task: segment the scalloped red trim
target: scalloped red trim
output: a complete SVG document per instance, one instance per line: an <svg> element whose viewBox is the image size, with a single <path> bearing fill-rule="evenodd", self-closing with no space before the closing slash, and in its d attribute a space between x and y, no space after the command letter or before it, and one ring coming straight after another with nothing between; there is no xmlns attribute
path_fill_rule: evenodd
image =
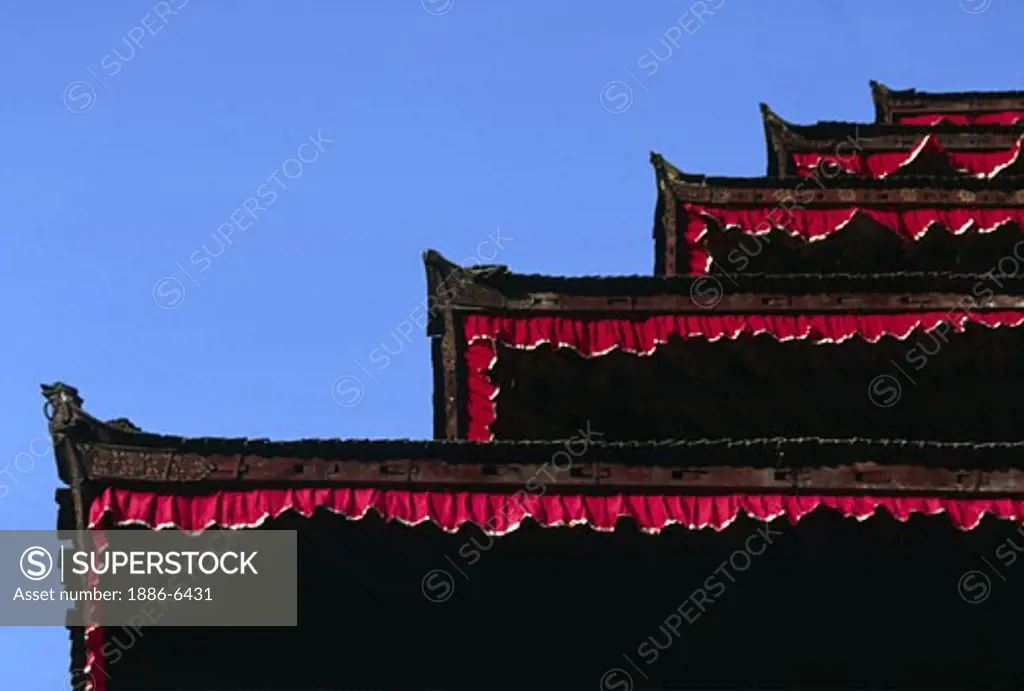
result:
<svg viewBox="0 0 1024 691"><path fill-rule="evenodd" d="M689 260L689 274L707 274L712 267L712 258L702 241L708 230L709 219L727 229L736 228L749 235L763 235L776 228L809 242L820 240L842 229L858 214L863 214L908 240L917 241L936 225L956 235L970 232L989 233L1008 222L1024 226L1024 207L998 208L905 208L891 209L848 207L808 208L800 207L800 191L786 207L780 204L745 208L689 203L682 205L686 212L686 224L681 233L681 240Z"/></svg>
<svg viewBox="0 0 1024 691"><path fill-rule="evenodd" d="M918 141L910 151L865 152L859 151L847 156L795 151L792 155L797 168L797 176L811 177L820 165L834 166L856 176L867 178L882 179L907 166L926 152L943 156L948 163L950 171L967 176L985 179L994 178L1016 161L1020 155L1024 138L1018 139L1012 147L1003 151L944 150L933 133Z"/></svg>
<svg viewBox="0 0 1024 691"><path fill-rule="evenodd" d="M320 508L358 521L374 510L384 518L412 526L429 521L448 532L456 532L468 522L482 529L486 534L500 536L514 531L528 518L545 527L586 525L597 531L614 531L620 518L633 519L641 531L654 534L674 524L689 529L725 530L742 512L755 519L769 521L784 517L794 524L809 513L822 507L839 511L846 517L865 520L882 508L898 520L905 521L914 513L928 515L946 513L960 530L973 530L987 513L1005 519L1024 520L1024 498L960 499L938 496L868 496L763 494L737 493L709 495L625 493L600 495L553 491L540 480L537 492L505 490L489 491L414 490L379 488L304 487L214 491L206 494L169 495L156 492L121 488L105 488L90 507L90 527L140 524L155 529L173 528L194 532L216 527L237 529L255 527L290 510L308 518Z"/></svg>

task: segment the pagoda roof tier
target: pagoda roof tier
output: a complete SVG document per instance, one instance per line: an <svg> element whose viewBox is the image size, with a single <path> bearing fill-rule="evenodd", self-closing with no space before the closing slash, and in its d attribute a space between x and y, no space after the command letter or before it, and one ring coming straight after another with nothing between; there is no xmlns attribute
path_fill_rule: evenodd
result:
<svg viewBox="0 0 1024 691"><path fill-rule="evenodd" d="M931 125L943 122L956 125L977 124L995 124L1008 125L1024 120L1024 91L925 92L914 89L895 90L873 80L870 84L876 111L876 121L880 123L918 125Z"/></svg>
<svg viewBox="0 0 1024 691"><path fill-rule="evenodd" d="M567 441L481 443L395 440L200 438L147 433L124 418L105 422L85 412L75 388L59 383L43 387L60 475L72 488L58 490L58 527L101 530L144 527L198 532L212 528L294 530L300 532L299 573L303 574L300 622L272 664L248 671L241 683L277 688L327 688L337 672L337 655L299 679L291 662L327 640L355 672L336 688L363 688L381 679L376 643L413 616L407 657L391 657L415 673L385 676L396 689L422 682L422 663L482 639L478 657L494 647L492 628L478 631L482 611L496 621L521 621L514 613L545 597L545 574L558 573L563 581L591 583L584 598L561 598L552 620L577 622L611 586L656 587L668 595L678 588L677 572L711 573L743 548L752 552L751 539L797 546L798 552L778 555L787 563L821 564L823 554L849 554L849 584L859 584L865 562L892 576L892 545L923 544L953 549L963 544L962 530L992 545L1024 519L1022 441L950 443L893 439L784 437L609 443L590 427ZM80 627L70 617L72 682L98 688L149 688L169 681L179 688L239 682L238 671L264 641L240 628L224 634L170 627L147 629L145 645L123 644L130 626ZM449 564L462 575L484 551L513 531L518 532L487 558L501 582L488 581L485 598L461 596L442 610L427 578L452 575L436 566ZM573 634L593 630L570 663L587 658L607 635L600 622L585 620ZM502 640L495 661L529 633L529 621ZM838 543L886 547L868 563L863 549L826 552ZM709 645L721 651L720 641L734 641L734 620L726 619ZM869 606L891 591L891 578L857 602ZM428 630L438 645L417 658L417 634ZM955 562L940 574L951 583L974 561ZM493 672L495 662L483 658L467 688ZM202 655L216 647L229 662L210 666ZM650 600L637 618L662 611L661 600ZM792 579L790 573L764 587L772 593ZM202 680L181 669L207 663ZM620 566L630 560L654 566L626 572ZM433 668L431 679L449 679L448 666ZM915 553L909 561L927 572L930 562ZM816 591L802 588L810 608L818 607ZM600 532L541 529L584 526ZM793 617L793 603L784 603L779 615ZM834 560L822 572L834 580ZM537 687L536 674L519 685ZM717 535L684 534L711 528ZM693 675L689 659L680 673ZM338 629L338 620L360 624ZM631 600L622 611L637 612Z"/></svg>
<svg viewBox="0 0 1024 691"><path fill-rule="evenodd" d="M73 426L64 430L61 438L71 442L88 481L117 484L134 482L180 487L202 484L234 486L249 483L324 484L341 483L392 484L517 484L511 473L492 473L487 470L512 465L523 467L539 466L566 447L566 440L510 440L485 443L463 440L366 439L314 438L287 441L239 437L190 437L146 432L124 419L103 422L80 410ZM980 442L948 442L860 438L780 437L604 442L599 431L583 429L574 442L587 446L586 461L617 469L664 468L778 469L783 458L787 468L822 468L846 489L867 489L881 487L868 476L855 483L848 475L857 464L873 464L902 472L907 468L931 469L913 483L899 486L904 490L941 488L959 492L1000 491L1024 487L1024 441ZM664 478L647 477L673 486L793 488L791 480L759 474L746 484L733 475L717 478L727 484L717 485L712 476L687 477L667 472ZM595 476L565 473L562 482L577 486L614 484L605 472ZM952 479L948 472L978 466L984 470L1004 472L1006 477L974 477L969 481ZM61 452L57 457L61 479L70 483L69 456ZM642 476L627 474L616 481L622 485L648 484ZM409 471L412 463L421 470Z"/></svg>
<svg viewBox="0 0 1024 691"><path fill-rule="evenodd" d="M784 121L765 104L761 104L768 154L768 173L769 177L810 176L815 173L822 178L827 171L815 171L821 165L830 165L842 173L860 177L877 178L893 175L960 175L986 179L1001 175L1020 175L1019 159L1024 131L1023 126L971 125L960 127L941 123L935 127L833 122L822 122L811 125L798 125Z"/></svg>
<svg viewBox="0 0 1024 691"><path fill-rule="evenodd" d="M793 496L793 506L782 509L797 518L821 504L860 516L882 506L896 513L973 509L953 517L971 528L988 512L1024 511L1024 502L1004 498L1024 490L1024 472L1019 461L1024 441L948 443L891 439L763 438L606 443L600 432L587 426L569 440L496 442L310 439L287 442L240 438L195 438L147 433L123 419L106 423L84 412L76 390L61 383L43 387L52 412L50 418L60 476L70 484L78 473L86 500L84 516L88 529L131 522L197 531L214 525L254 525L289 510L308 515L317 507L361 519L371 507L388 518L414 524L427 519L451 530L468 521L487 527L495 518L493 502L466 501L467 510L456 517L444 513L444 495L508 497L531 478L546 477L544 498L562 503L564 509L592 512L597 503L631 501L624 493L655 490L684 502L720 502L729 496L727 516L706 516L691 527L726 526L746 504L738 495L777 496ZM661 529L660 519L634 515L646 528ZM619 515L582 521L613 526ZM870 499L837 499L865 493L880 495ZM559 523L533 513L540 523ZM495 532L515 529L510 523ZM65 527L75 519L62 516Z"/></svg>
<svg viewBox="0 0 1024 691"><path fill-rule="evenodd" d="M569 276L517 273L502 265L461 267L432 249L424 253L430 296L443 296L445 306L471 311L492 310L523 312L553 312L654 313L668 311L706 313L708 309L699 297L701 287L720 282L722 295L714 311L749 313L769 304L778 312L823 311L849 312L861 309L902 311L910 304L922 309L953 309L972 295L979 282L992 281L993 276L981 273L953 272L821 273L791 274L747 273L734 277L724 273L693 275L589 275ZM1000 283L984 303L986 307L1024 308L1024 273L996 276ZM427 331L434 336L443 333L443 310L433 310ZM762 296L784 296L786 301L761 302Z"/></svg>
<svg viewBox="0 0 1024 691"><path fill-rule="evenodd" d="M71 483L69 450L81 463L85 480L115 483L134 481L171 487L207 483L266 483L319 484L362 482L516 484L508 473L459 472L460 468L539 465L567 447L565 439L499 441L311 438L292 440L240 437L193 437L144 431L125 417L104 421L83 410L80 403L64 409L64 419L49 418L56 436L58 472L63 482ZM780 458L793 467L812 468L870 463L894 467L915 466L944 472L968 467L1007 472L1024 481L1024 441L975 441L953 442L896 439L785 437L603 441L601 431L582 429L573 441L587 446L586 460L615 467L780 468ZM922 479L922 488L947 487L954 491L997 491L1009 478L982 477L975 482L935 483L941 475ZM394 471L408 463L445 465L442 476ZM50 404L60 392L78 390L60 382L41 387ZM564 482L577 485L604 484L607 478L567 475ZM715 486L705 479L665 477L669 484ZM791 489L785 481L766 477L756 482ZM344 468L365 465L360 474ZM873 486L867 479L861 489Z"/></svg>
<svg viewBox="0 0 1024 691"><path fill-rule="evenodd" d="M668 277L555 277L512 274L505 267L459 268L434 252L427 254L430 318L426 326L435 340L435 436L479 440L565 437L587 420L616 440L674 438L682 431L697 437L795 436L1009 440L1015 435L1015 423L1006 415L1024 414L1024 405L989 386L1024 374L999 354L1024 347L1024 298L1020 278L932 273L841 275L709 275ZM902 400L898 414L872 399L871 384L901 378L883 402ZM941 348L943 364L920 381L915 373ZM794 385L802 392L798 405L790 398Z"/></svg>
<svg viewBox="0 0 1024 691"><path fill-rule="evenodd" d="M940 255L927 269L956 270L968 265L982 273L1005 256L1003 244L989 240L1006 239L998 232L1021 226L1024 219L1024 179L1012 176L981 179L962 177L894 177L867 179L835 174L831 177L789 178L732 178L685 174L657 154L652 154L659 194L655 217L656 274L699 273L711 272L713 262L727 259L713 252L715 239L731 232L764 238L731 259L720 271L747 271L751 262L764 261L759 248L772 245L773 236L789 236L785 243L805 259L816 254L805 245L838 239L838 245L870 254L883 228L904 246L926 239L933 243L950 245L953 238L939 236L961 236L973 244L978 235L988 247L972 247L972 253L985 267L972 266L965 257ZM782 271L829 273L837 268L828 264L812 265L798 262ZM852 269L839 256L841 270ZM872 264L867 271L886 270ZM839 241L840 233L852 236Z"/></svg>

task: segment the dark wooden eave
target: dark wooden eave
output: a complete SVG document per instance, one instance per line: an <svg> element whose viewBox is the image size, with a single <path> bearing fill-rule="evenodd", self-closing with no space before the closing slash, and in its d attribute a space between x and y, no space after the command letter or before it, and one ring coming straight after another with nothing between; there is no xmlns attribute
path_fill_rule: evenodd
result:
<svg viewBox="0 0 1024 691"><path fill-rule="evenodd" d="M876 81L871 81L870 85L876 112L876 122L894 124L898 115L914 113L949 112L973 113L1015 110L1024 110L1024 91L927 92L914 89L894 90Z"/></svg>
<svg viewBox="0 0 1024 691"><path fill-rule="evenodd" d="M999 292L981 302L972 292L986 277L974 274L940 273L836 274L744 274L734 277L723 274L662 276L588 276L564 277L510 273L507 267L493 267L471 276L436 252L425 253L431 295L442 294L449 296L427 327L430 335L443 334L442 311L453 310L462 313L478 311L517 313L569 313L580 316L624 315L650 313L708 313L707 305L697 293L712 282L723 295L713 311L720 313L748 313L895 312L938 311L956 309L1024 309L1024 275L1001 277ZM445 275L457 276L458 280L445 284Z"/></svg>
<svg viewBox="0 0 1024 691"><path fill-rule="evenodd" d="M785 177L793 174L790 164L792 152L831 152L850 153L853 142L859 151L911 151L927 134L934 134L944 150L999 150L1012 148L1024 132L1024 125L1011 126L985 125L958 126L943 124L931 127L843 122L820 122L809 125L800 125L788 122L762 103L761 108L766 138L769 177Z"/></svg>
<svg viewBox="0 0 1024 691"><path fill-rule="evenodd" d="M63 432L80 457L89 486L126 485L180 492L281 485L355 485L401 487L522 487L525 480L550 472L550 484L578 490L602 491L634 487L700 491L819 492L953 493L968 495L1011 494L1024 490L1024 442L966 443L866 439L774 438L602 443L594 432L584 450L582 441L484 442L312 439L287 442L239 438L191 438L147 433L123 421L103 422L78 409L73 423ZM565 461L567 448L579 452L571 464Z"/></svg>
<svg viewBox="0 0 1024 691"><path fill-rule="evenodd" d="M976 149L1000 148L1014 144L1024 132L1024 124L1008 126L987 124L977 125L953 125L942 123L932 126L912 126L896 124L837 121L820 121L809 124L794 123L783 118L763 102L760 106L766 132L776 132L788 141L815 148L821 148L821 142L835 142L850 138L864 142L864 148L886 150L899 149L917 142L923 135L936 134L946 147L968 150Z"/></svg>
<svg viewBox="0 0 1024 691"><path fill-rule="evenodd" d="M971 207L1024 205L1024 178L1016 177L986 179L952 176L918 177L914 176L869 179L838 175L817 184L807 178L720 177L683 173L656 154L652 159L656 171L666 171L660 180L677 201L732 206L775 206L787 200L797 207L861 206L912 207L928 206Z"/></svg>

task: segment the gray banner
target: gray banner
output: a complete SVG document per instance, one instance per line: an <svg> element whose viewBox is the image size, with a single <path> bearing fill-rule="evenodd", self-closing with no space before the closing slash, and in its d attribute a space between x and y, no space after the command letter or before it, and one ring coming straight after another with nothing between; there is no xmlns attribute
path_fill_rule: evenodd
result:
<svg viewBox="0 0 1024 691"><path fill-rule="evenodd" d="M124 625L169 626L295 626L297 622L297 537L295 531L248 531L208 530L194 536L175 531L129 530L86 531L80 543L73 531L0 531L0 626Z"/></svg>

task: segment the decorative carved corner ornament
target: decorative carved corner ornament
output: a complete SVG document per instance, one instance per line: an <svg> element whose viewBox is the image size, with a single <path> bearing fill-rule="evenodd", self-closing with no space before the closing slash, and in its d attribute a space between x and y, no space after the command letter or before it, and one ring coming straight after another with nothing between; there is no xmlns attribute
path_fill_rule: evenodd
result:
<svg viewBox="0 0 1024 691"><path fill-rule="evenodd" d="M212 474L218 468L213 461L197 454L182 454L171 451L105 446L107 445L82 444L81 449L87 476L91 479L103 478L147 481L200 482Z"/></svg>
<svg viewBox="0 0 1024 691"><path fill-rule="evenodd" d="M44 414L48 421L50 432L56 442L63 437L67 429L71 427L82 414L83 400L76 389L59 381L49 385L45 384L41 385L42 394L46 400L44 407Z"/></svg>

